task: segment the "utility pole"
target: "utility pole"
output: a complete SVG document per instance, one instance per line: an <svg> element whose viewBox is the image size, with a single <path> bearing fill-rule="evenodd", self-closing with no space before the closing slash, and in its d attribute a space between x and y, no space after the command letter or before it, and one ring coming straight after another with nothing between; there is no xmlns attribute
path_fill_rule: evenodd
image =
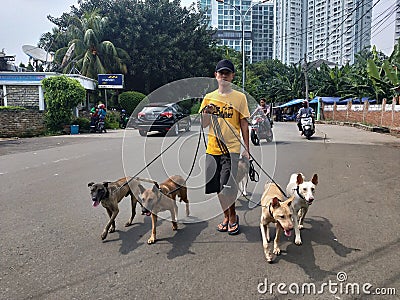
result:
<svg viewBox="0 0 400 300"><path fill-rule="evenodd" d="M304 57L304 62L303 69L305 80L305 98L308 102L309 98L309 86L307 70L307 55L305 52Z"/></svg>

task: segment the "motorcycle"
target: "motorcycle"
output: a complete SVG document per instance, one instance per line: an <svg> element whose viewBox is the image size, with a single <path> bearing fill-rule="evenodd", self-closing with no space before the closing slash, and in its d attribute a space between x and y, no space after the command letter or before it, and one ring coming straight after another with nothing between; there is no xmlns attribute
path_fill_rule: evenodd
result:
<svg viewBox="0 0 400 300"><path fill-rule="evenodd" d="M307 114L303 114L300 118L302 132L304 136L308 139L312 138L311 137L315 132L315 125L314 127L312 116Z"/></svg>
<svg viewBox="0 0 400 300"><path fill-rule="evenodd" d="M119 126L121 129L125 129L129 120L129 118L126 114L124 110L123 110L120 115Z"/></svg>
<svg viewBox="0 0 400 300"><path fill-rule="evenodd" d="M105 119L103 118L97 118L91 123L90 128L90 132L92 133L96 133L96 132L100 133L104 132L105 133L107 132L105 126Z"/></svg>
<svg viewBox="0 0 400 300"><path fill-rule="evenodd" d="M260 145L260 140L266 138L267 142L271 142L273 139L272 125L271 122L268 117L258 114L253 117L253 118L251 122L251 129L250 136L252 143L256 146Z"/></svg>

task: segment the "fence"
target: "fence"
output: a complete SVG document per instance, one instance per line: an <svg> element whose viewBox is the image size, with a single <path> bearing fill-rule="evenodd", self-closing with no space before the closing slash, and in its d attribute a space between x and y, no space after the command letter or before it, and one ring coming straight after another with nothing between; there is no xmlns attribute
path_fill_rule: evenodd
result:
<svg viewBox="0 0 400 300"><path fill-rule="evenodd" d="M321 115L322 113L322 119L344 122L359 123L383 127L393 128L400 128L400 107L399 98L393 98L392 103L387 105L387 99L383 99L382 104L376 105L371 105L367 102L355 105L350 102L346 105L326 105L322 104Z"/></svg>

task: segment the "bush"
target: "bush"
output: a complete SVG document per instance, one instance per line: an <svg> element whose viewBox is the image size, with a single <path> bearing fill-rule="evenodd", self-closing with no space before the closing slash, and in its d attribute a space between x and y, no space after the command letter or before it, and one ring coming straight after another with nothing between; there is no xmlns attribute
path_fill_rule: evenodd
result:
<svg viewBox="0 0 400 300"><path fill-rule="evenodd" d="M82 132L89 132L90 128L90 120L88 118L82 117L78 117L80 118L77 118L71 122L71 125L79 125L79 130Z"/></svg>
<svg viewBox="0 0 400 300"><path fill-rule="evenodd" d="M200 108L201 102L196 102L191 108L191 112L192 116L194 114L198 114Z"/></svg>
<svg viewBox="0 0 400 300"><path fill-rule="evenodd" d="M121 107L121 108L126 110L127 115L131 115L137 106L146 96L143 94L139 92L132 91L128 91L120 94L118 100Z"/></svg>
<svg viewBox="0 0 400 300"><path fill-rule="evenodd" d="M47 107L47 111L45 114L45 120L49 130L53 132L58 132L62 130L65 125L69 125L72 120L72 109L85 99L85 89L77 80L64 76L56 76L43 79L42 82L45 92L44 96Z"/></svg>
<svg viewBox="0 0 400 300"><path fill-rule="evenodd" d="M109 111L108 109L105 121L105 127L108 129L114 129L119 128L119 120L120 116L119 112L115 111Z"/></svg>

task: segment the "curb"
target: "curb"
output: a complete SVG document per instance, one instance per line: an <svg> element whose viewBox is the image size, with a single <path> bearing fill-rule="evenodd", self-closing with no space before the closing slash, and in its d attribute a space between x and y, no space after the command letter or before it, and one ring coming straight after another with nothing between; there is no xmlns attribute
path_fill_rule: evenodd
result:
<svg viewBox="0 0 400 300"><path fill-rule="evenodd" d="M319 120L321 121L316 121L317 124L326 124L353 127L364 130L378 133L389 134L398 137L400 136L400 128L392 128L377 126L369 126L364 124L358 123L347 122L339 121L323 121Z"/></svg>

